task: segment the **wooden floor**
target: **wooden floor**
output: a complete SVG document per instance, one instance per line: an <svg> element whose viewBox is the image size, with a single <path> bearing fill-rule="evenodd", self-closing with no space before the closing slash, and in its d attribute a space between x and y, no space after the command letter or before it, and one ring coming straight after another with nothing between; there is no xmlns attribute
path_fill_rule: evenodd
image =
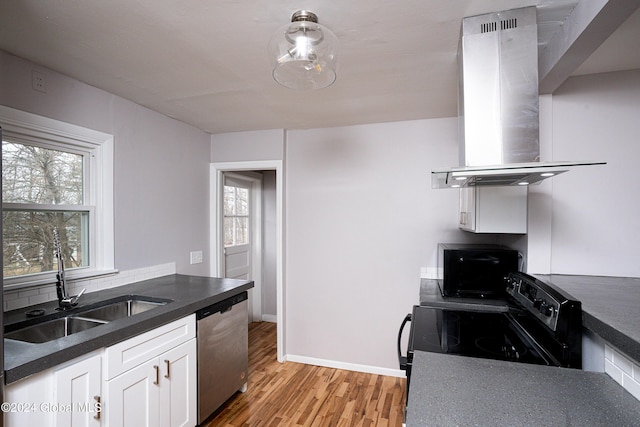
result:
<svg viewBox="0 0 640 427"><path fill-rule="evenodd" d="M276 358L276 326L273 322L250 323L249 330L249 375L248 390L244 393L236 393L216 415L202 424L207 427L276 426L401 426L404 401L405 379L308 365L291 362L279 363Z"/></svg>

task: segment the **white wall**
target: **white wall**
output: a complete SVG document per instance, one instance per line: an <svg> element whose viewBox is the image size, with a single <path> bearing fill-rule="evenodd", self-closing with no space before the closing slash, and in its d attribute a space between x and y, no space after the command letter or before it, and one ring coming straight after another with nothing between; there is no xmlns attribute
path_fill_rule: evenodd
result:
<svg viewBox="0 0 640 427"><path fill-rule="evenodd" d="M253 131L218 134L211 136L211 149L210 158L211 162L235 162L252 161L275 160L282 160L284 153L284 130L280 129L275 130Z"/></svg>
<svg viewBox="0 0 640 427"><path fill-rule="evenodd" d="M287 132L286 157L286 326L287 358L308 361L335 361L366 369L370 367L398 369L395 342L398 329L403 318L419 300L420 268L435 265L436 244L443 241L461 241L469 236L457 230L458 191L430 189L430 169L457 164L456 119L439 119Z"/></svg>
<svg viewBox="0 0 640 427"><path fill-rule="evenodd" d="M209 263L189 265L189 251L205 250L205 261L209 244L208 221L208 185L210 136L202 131L119 97L16 57L0 51L0 101L3 105L108 133L114 134L115 267L123 271L175 262L177 273L208 275ZM46 93L34 91L31 86L32 69L42 71L46 77Z"/></svg>
<svg viewBox="0 0 640 427"><path fill-rule="evenodd" d="M553 160L607 161L607 166L583 167L551 179L547 189L552 197L543 198L551 207L551 216L545 220L550 230L547 250L543 247L529 248L530 255L546 250L550 253L548 271L533 271L560 274L574 274L640 277L640 222L637 217L640 206L640 171L638 160L640 156L640 70L608 73L570 78L552 95L551 116Z"/></svg>

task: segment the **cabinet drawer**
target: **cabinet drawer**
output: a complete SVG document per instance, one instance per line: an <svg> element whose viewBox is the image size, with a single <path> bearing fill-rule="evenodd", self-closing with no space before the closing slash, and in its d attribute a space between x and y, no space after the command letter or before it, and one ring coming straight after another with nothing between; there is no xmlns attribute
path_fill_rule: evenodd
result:
<svg viewBox="0 0 640 427"><path fill-rule="evenodd" d="M158 356L164 352L181 344L195 337L195 314L162 326L106 348L104 356L104 372L106 380L110 379L153 358Z"/></svg>

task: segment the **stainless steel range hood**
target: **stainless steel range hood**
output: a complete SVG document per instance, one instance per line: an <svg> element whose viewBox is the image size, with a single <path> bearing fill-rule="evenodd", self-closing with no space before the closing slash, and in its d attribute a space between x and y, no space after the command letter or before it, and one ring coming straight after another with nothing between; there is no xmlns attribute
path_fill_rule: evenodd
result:
<svg viewBox="0 0 640 427"><path fill-rule="evenodd" d="M459 132L460 142L459 161L462 166L432 171L432 188L453 188L485 185L500 186L533 184L552 176L569 171L574 166L599 164L603 162L540 162L539 136L538 51L537 14L535 6L501 12L463 18L458 56L459 78Z"/></svg>
<svg viewBox="0 0 640 427"><path fill-rule="evenodd" d="M528 163L504 164L506 165L457 167L432 171L432 188L457 188L479 186L507 186L536 184L543 180L568 171L572 168L577 166L600 165L606 164L606 162L530 162Z"/></svg>

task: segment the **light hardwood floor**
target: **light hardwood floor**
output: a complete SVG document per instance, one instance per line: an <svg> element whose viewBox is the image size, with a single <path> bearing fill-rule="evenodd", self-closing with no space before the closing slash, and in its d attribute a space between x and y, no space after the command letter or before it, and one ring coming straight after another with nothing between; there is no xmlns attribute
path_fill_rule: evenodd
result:
<svg viewBox="0 0 640 427"><path fill-rule="evenodd" d="M383 426L401 427L404 402L405 379L308 365L293 362L279 363L276 358L276 324L263 322L249 324L249 375L248 390L244 393L238 393L227 402L220 411L204 423L205 427L276 426Z"/></svg>

